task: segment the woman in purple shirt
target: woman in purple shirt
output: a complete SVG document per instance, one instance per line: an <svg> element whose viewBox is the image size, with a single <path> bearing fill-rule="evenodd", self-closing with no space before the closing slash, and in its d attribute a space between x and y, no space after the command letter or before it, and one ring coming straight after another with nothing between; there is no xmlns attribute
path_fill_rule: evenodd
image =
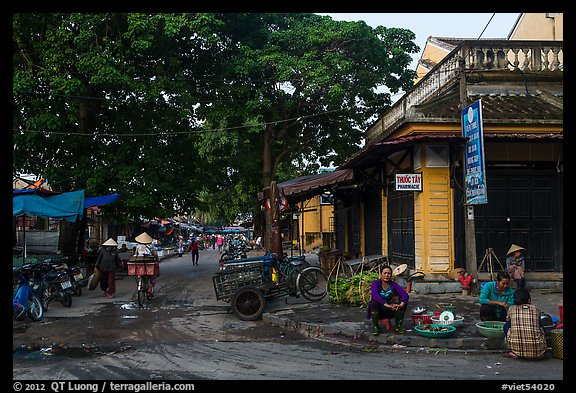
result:
<svg viewBox="0 0 576 393"><path fill-rule="evenodd" d="M409 298L409 296L399 284L392 280L392 268L386 264L382 269L380 278L372 282L371 289L371 299L368 304L368 313L372 320L373 330L373 335L379 335L379 330L378 321L381 319L389 319L394 318L395 322L395 330L400 333L406 332L402 325Z"/></svg>

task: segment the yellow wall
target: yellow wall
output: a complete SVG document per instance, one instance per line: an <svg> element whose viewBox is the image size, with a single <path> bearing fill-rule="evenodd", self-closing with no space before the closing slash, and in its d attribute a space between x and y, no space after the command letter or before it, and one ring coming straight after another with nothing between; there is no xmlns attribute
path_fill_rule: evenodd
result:
<svg viewBox="0 0 576 393"><path fill-rule="evenodd" d="M382 205L381 209L382 225L381 231L382 233L382 255L388 255L388 224L387 226L388 221L387 210L388 199L382 190Z"/></svg>
<svg viewBox="0 0 576 393"><path fill-rule="evenodd" d="M454 261L453 228L453 195L450 186L450 180L449 167L435 168L428 168L423 165L421 169L422 177L422 192L415 192L414 199L415 263L416 270L421 270L427 273L446 273L452 270ZM422 162L425 163L424 149L422 149Z"/></svg>
<svg viewBox="0 0 576 393"><path fill-rule="evenodd" d="M334 209L333 205L320 205L320 196L315 196L303 203L304 211L300 216L298 221L299 229L299 237L298 242L302 241L301 234L316 234L332 232L334 228L330 228L330 222L334 215ZM312 243L304 244L304 248L307 250Z"/></svg>
<svg viewBox="0 0 576 393"><path fill-rule="evenodd" d="M546 13L524 13L515 27L512 31L509 38L511 40L563 40L563 13L548 13L552 17L547 17Z"/></svg>
<svg viewBox="0 0 576 393"><path fill-rule="evenodd" d="M439 63L450 51L445 48L435 44L429 40L427 40L421 56L421 60L425 60L430 63L434 65ZM426 75L429 71L428 69L419 64L416 70L417 75L414 82L415 84L420 81L420 79Z"/></svg>
<svg viewBox="0 0 576 393"><path fill-rule="evenodd" d="M415 194L415 215L414 219L415 233L415 266L417 270L422 270L427 273L447 273L452 269L453 255L453 240L452 194L449 185L449 179L448 168L423 168L423 191Z"/></svg>

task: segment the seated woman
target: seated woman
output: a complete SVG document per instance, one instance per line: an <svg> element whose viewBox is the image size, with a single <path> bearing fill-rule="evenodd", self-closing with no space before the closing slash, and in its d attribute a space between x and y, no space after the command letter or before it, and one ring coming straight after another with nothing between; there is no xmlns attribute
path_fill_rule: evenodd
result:
<svg viewBox="0 0 576 393"><path fill-rule="evenodd" d="M524 248L517 245L513 244L508 251L506 261L506 270L515 281L517 285L517 288L523 288L526 286L525 277L525 264L524 257L522 254Z"/></svg>
<svg viewBox="0 0 576 393"><path fill-rule="evenodd" d="M531 304L531 299L529 291L524 288L518 288L514 294L514 301L515 305L511 306L508 311L508 322L510 326L506 333L508 349L511 351L503 355L512 358L540 358L544 356L547 348L545 333L541 325L541 311L536 307Z"/></svg>
<svg viewBox="0 0 576 393"><path fill-rule="evenodd" d="M479 298L480 308L480 317L481 321L500 321L505 322L507 317L507 311L510 306L514 305L514 290L509 287L510 283L510 276L507 272L501 271L497 273L497 280L495 281L485 283L481 290Z"/></svg>
<svg viewBox="0 0 576 393"><path fill-rule="evenodd" d="M379 329L378 321L381 319L389 319L394 318L395 322L395 330L400 333L406 332L402 325L409 298L409 296L401 285L392 280L392 269L389 265L382 266L381 278L373 281L371 287L371 299L368 304L368 316L372 318L373 331L373 335L379 335Z"/></svg>

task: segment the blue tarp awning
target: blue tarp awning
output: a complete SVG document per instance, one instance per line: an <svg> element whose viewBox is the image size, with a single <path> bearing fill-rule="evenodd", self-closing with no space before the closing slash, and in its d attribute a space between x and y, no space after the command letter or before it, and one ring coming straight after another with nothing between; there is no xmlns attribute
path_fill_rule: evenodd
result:
<svg viewBox="0 0 576 393"><path fill-rule="evenodd" d="M84 204L84 190L69 192L44 197L36 194L28 195L19 195L13 197L13 217L27 215L36 216L44 218L62 219L67 221L74 222L83 216Z"/></svg>
<svg viewBox="0 0 576 393"><path fill-rule="evenodd" d="M85 198L84 203L84 208L88 208L96 206L100 206L112 203L116 201L120 196L121 195L116 193L114 194L104 196L90 197Z"/></svg>

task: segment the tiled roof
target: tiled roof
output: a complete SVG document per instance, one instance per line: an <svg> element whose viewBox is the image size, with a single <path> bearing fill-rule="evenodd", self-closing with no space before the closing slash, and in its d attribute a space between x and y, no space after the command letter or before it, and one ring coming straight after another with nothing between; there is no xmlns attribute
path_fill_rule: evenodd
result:
<svg viewBox="0 0 576 393"><path fill-rule="evenodd" d="M482 99L482 116L484 122L499 122L508 121L514 123L532 124L541 122L557 124L563 124L563 98L540 91L533 94L469 94L469 99L473 101ZM460 100L457 90L443 97L431 100L424 104L414 106L406 117L405 122L416 122L436 120L460 122L459 106Z"/></svg>

